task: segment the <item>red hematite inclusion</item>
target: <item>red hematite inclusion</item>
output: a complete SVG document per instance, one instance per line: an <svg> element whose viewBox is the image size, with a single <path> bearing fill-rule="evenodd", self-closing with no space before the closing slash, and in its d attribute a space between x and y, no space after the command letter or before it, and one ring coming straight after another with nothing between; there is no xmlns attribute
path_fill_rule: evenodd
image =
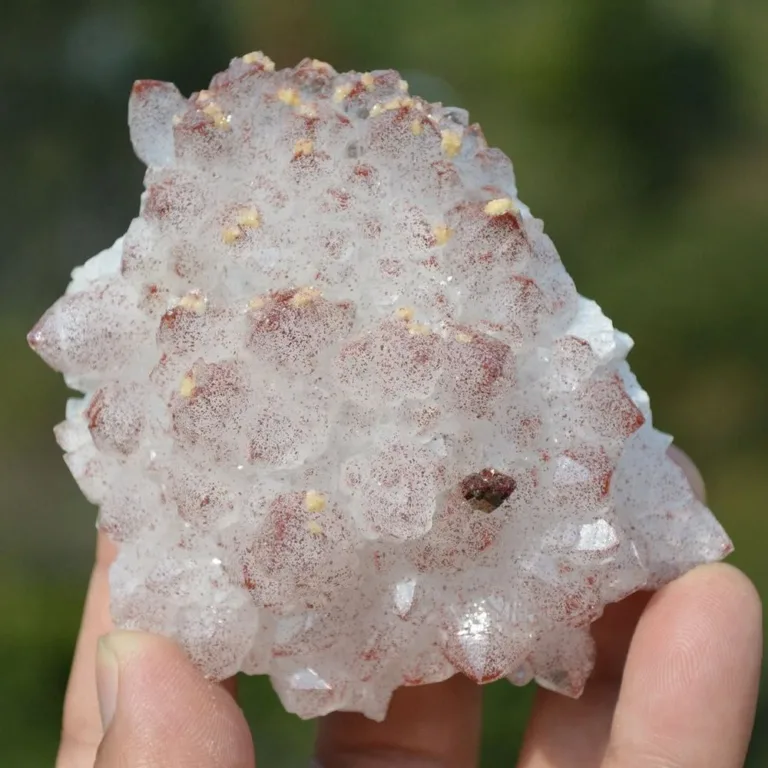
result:
<svg viewBox="0 0 768 768"><path fill-rule="evenodd" d="M121 240L74 272L71 286L29 335L30 345L84 397L71 401L56 435L76 480L99 510L99 525L120 547L110 578L115 625L161 633L177 640L211 679L242 672L269 675L286 708L306 718L347 709L381 720L396 687L438 682L460 672L481 683L505 677L518 686L531 681L573 697L579 694L594 662L590 626L606 605L640 588L661 586L695 564L718 559L731 550L728 538L665 453L671 439L654 429L647 397L624 362L631 345L592 302L580 297L539 221L519 202L511 163L460 110L426 103L393 71L341 74L314 59L280 72L260 53L236 59L204 90L185 100L170 83L137 82L129 105L130 138L148 169L141 211Z"/></svg>

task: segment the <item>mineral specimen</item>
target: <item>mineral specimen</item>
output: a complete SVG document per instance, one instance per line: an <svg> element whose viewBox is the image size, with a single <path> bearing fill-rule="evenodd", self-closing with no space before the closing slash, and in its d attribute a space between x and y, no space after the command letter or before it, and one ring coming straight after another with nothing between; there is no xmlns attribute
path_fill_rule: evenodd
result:
<svg viewBox="0 0 768 768"><path fill-rule="evenodd" d="M483 683L504 677L578 696L593 665L590 625L608 604L639 589L657 587L697 564L726 556L732 544L665 452L672 440L652 427L648 400L624 361L632 343L591 302L579 296L543 227L518 200L511 163L460 110L426 103L393 71L343 74L314 59L281 72L261 53L240 58L188 101L169 83L138 81L130 101L131 138L148 171L140 215L118 243L74 271L70 287L30 334L29 343L85 397L71 401L56 436L87 499L100 506L98 526L121 546L110 577L115 624L165 634L178 640L209 677L268 673L286 708L307 718L343 708L381 719L395 687L441 681L459 672Z"/></svg>

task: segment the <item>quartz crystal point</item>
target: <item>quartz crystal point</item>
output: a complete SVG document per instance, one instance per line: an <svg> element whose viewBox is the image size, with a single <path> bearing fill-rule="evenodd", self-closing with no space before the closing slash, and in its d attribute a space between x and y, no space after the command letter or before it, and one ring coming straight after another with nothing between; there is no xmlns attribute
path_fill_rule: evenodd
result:
<svg viewBox="0 0 768 768"><path fill-rule="evenodd" d="M624 362L632 340L616 331L595 303L579 296L541 224L518 199L511 162L488 144L464 111L423 102L394 71L341 74L315 60L281 72L261 53L234 60L206 89L186 99L169 83L138 81L130 100L130 129L135 151L148 168L140 213L123 239L76 270L70 287L29 335L30 344L83 398L72 400L55 434L86 497L100 508L98 527L121 546L110 576L115 624L170 635L214 680L242 672L269 675L286 708L305 718L348 709L381 719L395 687L438 682L459 672L482 684L504 677L518 685L529 681L577 697L594 663L590 626L607 605L639 589L658 587L698 564L728 555L732 543L665 453L672 439L653 429L648 399Z"/></svg>

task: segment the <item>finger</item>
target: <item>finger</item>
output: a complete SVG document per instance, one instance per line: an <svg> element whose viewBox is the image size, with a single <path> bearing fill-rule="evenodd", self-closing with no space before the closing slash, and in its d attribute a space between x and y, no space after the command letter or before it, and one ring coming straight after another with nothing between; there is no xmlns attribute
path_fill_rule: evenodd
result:
<svg viewBox="0 0 768 768"><path fill-rule="evenodd" d="M564 768L600 765L609 739L612 718L619 691L623 667L636 624L651 596L647 593L637 593L620 603L608 606L602 618L592 626L597 648L597 661L595 669L581 697L576 700L542 689L537 691L533 710L526 731L523 748L519 757L518 768Z"/></svg>
<svg viewBox="0 0 768 768"><path fill-rule="evenodd" d="M109 589L108 576L109 568L116 555L116 548L103 533L98 533L95 562L87 595L64 705L62 735L56 764L57 768L92 768L98 746L102 738L103 731L97 698L95 665L98 639L113 629L109 606ZM232 694L235 690L235 683L233 679L225 684Z"/></svg>
<svg viewBox="0 0 768 768"><path fill-rule="evenodd" d="M629 654L603 768L656 768L661 765L671 768L739 768L743 766L755 714L762 649L762 621L760 600L754 587L744 574L723 563L698 568L661 590L650 603L639 624Z"/></svg>
<svg viewBox="0 0 768 768"><path fill-rule="evenodd" d="M329 768L466 768L476 767L478 761L481 718L481 687L462 676L456 676L442 683L399 689L393 697L386 720L377 724L356 713L333 713L320 722L316 752L320 764Z"/></svg>
<svg viewBox="0 0 768 768"><path fill-rule="evenodd" d="M56 764L57 768L92 768L98 746L102 737L102 727L96 691L95 663L98 638L112 630L112 623L109 611L108 571L116 553L116 549L103 534L99 534L97 542L96 559L87 595L64 706L62 737Z"/></svg>
<svg viewBox="0 0 768 768"><path fill-rule="evenodd" d="M567 766L595 766L600 764L608 744L614 710L618 697L625 663L636 625L651 597L649 592L639 592L619 603L607 606L603 617L594 624L592 630L597 652L596 667L581 697L576 701L545 690L537 691L534 707L530 718L517 768L563 768ZM668 454L684 471L694 492L700 499L704 499L704 482L692 461L679 448L671 447Z"/></svg>
<svg viewBox="0 0 768 768"><path fill-rule="evenodd" d="M188 768L254 768L253 747L248 725L241 710L226 690L206 680L178 646L168 639L137 632L115 632L100 640L98 651L97 676L100 706L107 730L98 752L94 768L159 768L163 766L184 766Z"/></svg>

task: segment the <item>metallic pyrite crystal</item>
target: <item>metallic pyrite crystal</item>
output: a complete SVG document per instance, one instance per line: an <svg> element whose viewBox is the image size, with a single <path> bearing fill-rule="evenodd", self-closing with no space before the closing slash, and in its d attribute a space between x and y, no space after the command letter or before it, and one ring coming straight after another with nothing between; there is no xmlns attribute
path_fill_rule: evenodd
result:
<svg viewBox="0 0 768 768"><path fill-rule="evenodd" d="M236 59L206 89L185 100L170 83L138 81L130 100L130 129L135 151L148 168L140 215L116 244L74 271L71 286L28 336L32 347L84 397L72 400L55 434L86 497L100 508L98 526L120 546L110 577L115 624L175 637L210 678L268 673L286 708L306 718L345 708L381 719L395 687L442 681L458 672L475 680L538 684L569 695L579 695L594 663L590 626L605 606L639 589L657 587L701 562L718 560L732 550L729 539L665 453L672 439L652 428L648 398L624 362L631 345L591 301L580 297L541 225L518 200L512 166L463 112L414 98L395 71L340 74L313 59L281 72L261 53Z"/></svg>

